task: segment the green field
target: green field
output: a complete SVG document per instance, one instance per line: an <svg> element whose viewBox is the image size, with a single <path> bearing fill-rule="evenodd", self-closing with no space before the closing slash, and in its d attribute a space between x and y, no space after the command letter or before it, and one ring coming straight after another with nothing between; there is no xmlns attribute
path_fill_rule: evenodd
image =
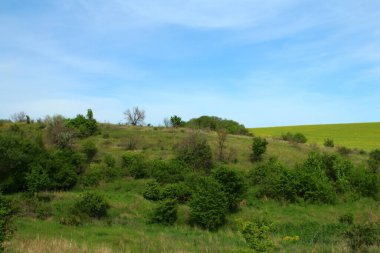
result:
<svg viewBox="0 0 380 253"><path fill-rule="evenodd" d="M256 135L275 138L281 137L281 135L288 132L295 133L303 133L307 138L309 143L315 143L322 146L324 141L327 138L333 139L336 146L345 146L345 147L361 149L368 151L378 148L380 148L380 123L353 123L351 124L337 124L315 125L289 126L279 127L253 128L249 130Z"/></svg>

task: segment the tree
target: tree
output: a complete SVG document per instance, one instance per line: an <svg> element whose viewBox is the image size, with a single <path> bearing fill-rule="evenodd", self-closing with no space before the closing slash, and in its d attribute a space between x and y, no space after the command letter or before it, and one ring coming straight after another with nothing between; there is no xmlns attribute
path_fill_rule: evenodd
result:
<svg viewBox="0 0 380 253"><path fill-rule="evenodd" d="M257 137L253 138L252 150L251 159L254 162L262 160L262 155L266 152L266 148L268 143L265 138Z"/></svg>
<svg viewBox="0 0 380 253"><path fill-rule="evenodd" d="M225 148L225 143L227 139L228 134L227 130L223 129L221 129L217 131L218 151L218 157L219 161L225 161L225 156L224 152Z"/></svg>
<svg viewBox="0 0 380 253"><path fill-rule="evenodd" d="M128 125L136 126L139 125L143 125L144 123L145 115L145 111L142 109L137 108L139 107L134 107L133 106L132 111L129 109L124 112L125 117Z"/></svg>
<svg viewBox="0 0 380 253"><path fill-rule="evenodd" d="M22 112L15 113L10 116L10 119L14 122L26 122L27 120L27 115L24 111L20 111Z"/></svg>
<svg viewBox="0 0 380 253"><path fill-rule="evenodd" d="M184 124L184 123L181 118L182 117L180 117L176 115L175 115L171 117L170 120L171 125L176 128L179 127L183 126Z"/></svg>

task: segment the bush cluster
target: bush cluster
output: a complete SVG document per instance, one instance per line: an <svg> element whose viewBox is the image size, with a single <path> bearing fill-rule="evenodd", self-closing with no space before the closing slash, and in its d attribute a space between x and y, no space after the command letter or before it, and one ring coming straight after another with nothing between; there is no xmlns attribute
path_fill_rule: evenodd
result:
<svg viewBox="0 0 380 253"><path fill-rule="evenodd" d="M288 132L287 133L282 135L282 139L289 142L298 143L306 143L307 141L307 139L304 134L300 133L295 133L295 134Z"/></svg>
<svg viewBox="0 0 380 253"><path fill-rule="evenodd" d="M215 131L221 129L226 129L230 135L231 134L250 135L249 131L245 127L244 125L240 124L237 122L232 120L222 119L218 117L212 116L200 116L202 117L192 119L187 122L186 126L193 128L204 129L209 129Z"/></svg>
<svg viewBox="0 0 380 253"><path fill-rule="evenodd" d="M104 196L98 193L94 192L86 192L81 195L80 199L76 202L74 208L79 211L79 212L94 218L101 218L107 216L107 211L110 207L108 203L105 199Z"/></svg>
<svg viewBox="0 0 380 253"><path fill-rule="evenodd" d="M263 155L266 151L268 143L266 139L264 138L259 137L255 137L253 138L252 149L251 160L252 162L261 161Z"/></svg>
<svg viewBox="0 0 380 253"><path fill-rule="evenodd" d="M151 223L157 223L165 225L173 225L177 219L177 211L178 205L176 200L174 199L166 199L162 201L161 201L157 207L155 208L150 220Z"/></svg>

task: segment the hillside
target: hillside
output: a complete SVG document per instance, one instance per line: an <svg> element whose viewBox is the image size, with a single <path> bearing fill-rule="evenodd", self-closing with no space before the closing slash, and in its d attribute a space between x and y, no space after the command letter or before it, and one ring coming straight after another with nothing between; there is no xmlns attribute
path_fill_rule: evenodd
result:
<svg viewBox="0 0 380 253"><path fill-rule="evenodd" d="M14 220L15 231L12 238L6 245L6 253L32 252L50 252L54 253L73 252L209 252L250 252L245 241L236 224L241 221L273 222L275 228L270 235L270 240L274 243L274 252L350 252L347 244L342 238L342 233L348 226L339 222L339 218L347 214L352 214L356 222L380 221L380 202L368 197L346 194L333 204L310 203L305 201L289 202L258 196L258 185L251 185L249 177L250 172L260 165L265 164L273 157L278 157L279 161L291 170L304 162L311 151L335 154L335 149L306 144L293 144L273 138L268 138L269 143L262 162L256 163L250 161L252 137L236 135L227 135L226 151L231 152L232 160L224 165L240 173L248 184L248 190L239 206L239 211L228 216L226 224L217 231L213 232L189 225L190 207L185 203L178 206L178 218L172 227L149 223L149 218L158 203L145 199L143 195L148 183L152 181L151 177L134 178L124 172L122 156L127 153L141 154L147 161L159 160L168 161L175 157L176 144L190 135L194 130L183 128L136 127L106 124L100 126L100 133L93 136L75 140L72 149L81 153L86 142L91 141L96 144L97 152L90 163L86 165L76 185L68 191L49 191L39 192L36 198L22 192L8 195L16 204L18 213ZM71 207L86 191L94 191L102 193L111 205L107 218L86 220L80 224L76 224L76 220L67 220L72 211ZM114 157L116 164L114 168L123 170L122 175L102 180L97 186L83 186L83 178L93 166L102 166L107 155ZM56 149L48 143L46 129L39 123L29 124L19 123L16 131L26 138L42 135L45 146L52 150ZM201 135L206 138L210 145L216 166L221 165L215 160L217 149L217 133L210 131L201 131ZM369 155L354 153L346 157L356 166L361 167L365 166ZM5 123L0 126L0 133L4 134L12 128L11 124ZM296 241L288 241L287 237L300 236ZM373 246L369 252L377 252L379 246Z"/></svg>
<svg viewBox="0 0 380 253"><path fill-rule="evenodd" d="M337 146L345 146L353 149L354 148L370 151L380 147L380 123L354 123L350 124L337 124L315 125L289 126L279 127L255 128L249 130L256 135L277 138L288 132L296 133L297 132L303 133L307 138L309 143L316 143L319 145L323 145L324 140L327 138L333 139Z"/></svg>

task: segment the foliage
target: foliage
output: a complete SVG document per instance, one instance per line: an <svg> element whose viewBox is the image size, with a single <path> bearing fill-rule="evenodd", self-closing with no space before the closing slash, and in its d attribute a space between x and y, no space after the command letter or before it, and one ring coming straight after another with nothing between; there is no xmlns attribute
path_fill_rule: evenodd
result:
<svg viewBox="0 0 380 253"><path fill-rule="evenodd" d="M88 168L82 176L81 181L82 184L87 187L91 187L98 186L100 182L104 177L104 174L100 165L96 164L90 164L89 168Z"/></svg>
<svg viewBox="0 0 380 253"><path fill-rule="evenodd" d="M174 183L185 180L184 179L184 174L188 173L188 168L181 162L177 160L164 161L162 160L154 160L150 165L150 169L149 174L154 178L160 183L162 184L169 183Z"/></svg>
<svg viewBox="0 0 380 253"><path fill-rule="evenodd" d="M67 126L66 121L66 120L63 116L59 115L55 115L53 116L47 116L44 121L44 124L48 125L47 126L47 135L50 142L60 148L67 148L71 147L73 142L74 136L74 130Z"/></svg>
<svg viewBox="0 0 380 253"><path fill-rule="evenodd" d="M353 173L350 182L355 191L361 195L361 196L370 197L377 199L379 198L380 184L380 175L376 174L374 174L370 171L367 170L363 168L357 168Z"/></svg>
<svg viewBox="0 0 380 253"><path fill-rule="evenodd" d="M324 146L327 147L334 147L334 140L329 138L328 138L324 140Z"/></svg>
<svg viewBox="0 0 380 253"><path fill-rule="evenodd" d="M177 219L177 211L178 207L177 202L175 199L166 199L162 201L161 201L157 207L155 209L150 219L151 224L152 223L156 223L166 225L173 225Z"/></svg>
<svg viewBox="0 0 380 253"><path fill-rule="evenodd" d="M209 129L215 131L221 129L226 129L229 134L233 134L250 135L248 129L246 129L244 125L240 124L237 122L232 120L222 119L218 117L214 116L200 116L202 117L192 119L186 123L186 126L194 128L203 129Z"/></svg>
<svg viewBox="0 0 380 253"><path fill-rule="evenodd" d="M82 150L85 155L86 155L87 161L91 161L95 156L97 154L98 150L95 143L93 141L89 140L87 140L84 144L83 142Z"/></svg>
<svg viewBox="0 0 380 253"><path fill-rule="evenodd" d="M344 237L348 242L349 245L354 252L357 252L362 249L366 247L371 246L379 242L380 238L379 227L379 225L375 226L377 225L372 223L368 223L366 224L357 224L350 227L344 232Z"/></svg>
<svg viewBox="0 0 380 253"><path fill-rule="evenodd" d="M339 217L339 222L343 224L345 224L352 225L354 221L354 217L352 213L346 213L348 214L343 214L343 215Z"/></svg>
<svg viewBox="0 0 380 253"><path fill-rule="evenodd" d="M176 115L175 115L171 117L170 120L170 124L171 126L176 128L184 126L185 122L183 121L182 121L181 117L180 117Z"/></svg>
<svg viewBox="0 0 380 253"><path fill-rule="evenodd" d="M3 245L4 241L8 239L11 233L11 226L10 228L11 223L12 209L11 202L7 199L0 193L0 251L1 253L3 249Z"/></svg>
<svg viewBox="0 0 380 253"><path fill-rule="evenodd" d="M227 130L223 129L219 129L217 132L217 139L218 155L218 160L223 162L224 161L228 161L228 160L225 154L225 147L226 149L225 143L227 139L228 134Z"/></svg>
<svg viewBox="0 0 380 253"><path fill-rule="evenodd" d="M370 169L373 173L377 173L378 170L379 172L380 164L380 149L375 149L369 153L369 157L368 164Z"/></svg>
<svg viewBox="0 0 380 253"><path fill-rule="evenodd" d="M228 205L227 199L224 193L220 184L212 178L208 177L204 177L198 179L195 185L193 193L191 198L189 202L189 206L191 210L190 215L190 223L200 226L202 228L210 230L216 230L220 227L225 224L226 220Z"/></svg>
<svg viewBox="0 0 380 253"><path fill-rule="evenodd" d="M26 179L27 188L28 192L32 193L36 193L42 190L45 190L49 188L50 184L50 179L47 173L40 165L37 165L32 167L31 172L27 174L25 179Z"/></svg>
<svg viewBox="0 0 380 253"><path fill-rule="evenodd" d="M76 118L72 119L68 119L66 122L67 126L71 127L77 130L79 133L78 132L79 137L86 137L91 136L96 134L100 131L99 130L97 122L93 117L93 113L91 109L89 109L88 108L86 117L80 114L77 115Z"/></svg>
<svg viewBox="0 0 380 253"><path fill-rule="evenodd" d="M237 210L240 202L243 198L243 197L246 192L246 187L244 183L243 178L234 170L224 167L220 167L213 172L213 176L216 181L219 182L222 187L223 192L224 191L227 198L228 206L230 212L233 212Z"/></svg>
<svg viewBox="0 0 380 253"><path fill-rule="evenodd" d="M255 251L256 252L269 252L272 250L273 246L273 242L269 239L271 229L270 225L255 223L257 222L242 222L240 225L240 231L249 247Z"/></svg>
<svg viewBox="0 0 380 253"><path fill-rule="evenodd" d="M268 143L265 138L258 137L254 137L253 139L252 148L251 161L255 162L258 161L262 160L262 157L263 155L266 151Z"/></svg>
<svg viewBox="0 0 380 253"><path fill-rule="evenodd" d="M306 143L307 141L307 139L304 134L300 133L298 133L292 134L291 132L287 132L287 133L282 135L282 138L283 140L295 143Z"/></svg>
<svg viewBox="0 0 380 253"><path fill-rule="evenodd" d="M188 201L190 199L192 192L191 188L185 183L184 182L180 182L178 183L168 184L163 187L160 193L160 199L175 199L180 203L184 203Z"/></svg>
<svg viewBox="0 0 380 253"><path fill-rule="evenodd" d="M80 212L89 216L89 217L100 218L107 216L107 211L110 207L108 203L105 199L104 196L98 193L94 192L86 192L81 195L81 196L79 200L75 203L75 208L80 211Z"/></svg>
<svg viewBox="0 0 380 253"><path fill-rule="evenodd" d="M339 146L341 147L337 147L337 152L340 154L345 156L350 154L352 151L350 148L343 146Z"/></svg>
<svg viewBox="0 0 380 253"><path fill-rule="evenodd" d="M130 151L123 154L122 159L122 166L127 169L130 175L136 179L146 177L148 172L147 171L147 165L142 155L138 153Z"/></svg>
<svg viewBox="0 0 380 253"><path fill-rule="evenodd" d="M210 146L205 138L198 133L191 133L188 137L183 140L176 145L176 156L178 160L184 163L195 171L203 171L207 173L210 171L213 165L212 158L212 154Z"/></svg>
<svg viewBox="0 0 380 253"><path fill-rule="evenodd" d="M161 188L159 184L155 181L150 181L152 182L147 183L143 192L143 194L144 198L148 200L157 201L161 199Z"/></svg>

